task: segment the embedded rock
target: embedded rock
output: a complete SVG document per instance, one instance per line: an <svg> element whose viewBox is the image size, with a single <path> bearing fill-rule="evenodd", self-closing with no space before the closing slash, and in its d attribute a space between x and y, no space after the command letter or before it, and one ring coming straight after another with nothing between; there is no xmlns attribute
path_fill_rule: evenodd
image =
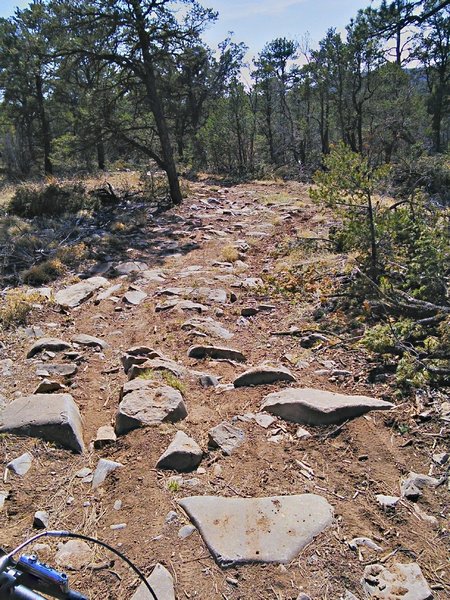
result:
<svg viewBox="0 0 450 600"><path fill-rule="evenodd" d="M147 581L154 592L158 600L176 600L175 594L173 577L167 569L162 565L157 563L151 574L147 579ZM130 600L154 600L144 583L141 583L139 587Z"/></svg>
<svg viewBox="0 0 450 600"><path fill-rule="evenodd" d="M59 305L70 308L74 308L91 297L95 291L110 284L107 279L103 277L92 277L70 286L56 293L55 298L55 302Z"/></svg>
<svg viewBox="0 0 450 600"><path fill-rule="evenodd" d="M95 489L101 485L102 485L105 480L109 474L119 468L124 466L120 463L103 458L99 460L99 461L93 475L92 488Z"/></svg>
<svg viewBox="0 0 450 600"><path fill-rule="evenodd" d="M138 261L129 261L127 262L123 262L118 264L113 267L114 272L119 276L126 275L147 270L148 267L146 263Z"/></svg>
<svg viewBox="0 0 450 600"><path fill-rule="evenodd" d="M256 498L231 498L208 496L200 496L184 498L179 503L199 530L207 546L220 566L227 566L254 562L271 563L288 563L321 532L332 524L333 516L333 508L323 497L313 494Z"/></svg>
<svg viewBox="0 0 450 600"><path fill-rule="evenodd" d="M261 366L249 370L243 373L233 381L235 387L251 386L269 384L281 381L286 381L291 382L295 381L295 377L291 374L289 370L281 367L276 368Z"/></svg>
<svg viewBox="0 0 450 600"><path fill-rule="evenodd" d="M326 391L309 388L290 388L269 395L265 397L261 408L288 421L304 424L315 425L326 425L340 423L348 419L360 416L372 410L389 410L395 406L391 403L363 396L349 396Z"/></svg>
<svg viewBox="0 0 450 600"><path fill-rule="evenodd" d="M52 393L58 391L65 390L67 386L65 386L60 383L56 381L52 381L48 379L43 379L40 383L35 390L33 394L48 393Z"/></svg>
<svg viewBox="0 0 450 600"><path fill-rule="evenodd" d="M213 448L220 448L226 455L230 455L245 441L245 435L244 431L226 422L224 422L209 430L208 435L208 445Z"/></svg>
<svg viewBox="0 0 450 600"><path fill-rule="evenodd" d="M16 474L20 476L24 475L28 472L31 467L33 457L30 453L26 452L20 456L15 459L11 461L6 465L7 469L11 470Z"/></svg>
<svg viewBox="0 0 450 600"><path fill-rule="evenodd" d="M33 522L33 527L36 529L44 529L48 528L49 520L49 514L45 511L36 511L34 515Z"/></svg>
<svg viewBox="0 0 450 600"><path fill-rule="evenodd" d="M70 394L36 394L31 396L21 397L4 407L0 413L0 433L7 433L40 438L60 445L76 452L82 452L84 448L82 433L82 421L78 407Z"/></svg>
<svg viewBox="0 0 450 600"><path fill-rule="evenodd" d="M229 360L239 362L246 362L246 357L240 351L225 347L211 346L192 346L188 351L188 357L200 359L209 358L220 360Z"/></svg>
<svg viewBox="0 0 450 600"><path fill-rule="evenodd" d="M141 380L129 381L129 385L134 382L135 386L125 385L122 391L122 397L116 417L115 431L119 435L143 426L155 426L165 422L175 422L186 418L187 412L181 393L172 387L158 384L149 380Z"/></svg>
<svg viewBox="0 0 450 600"><path fill-rule="evenodd" d="M64 568L71 570L79 570L90 564L93 559L93 555L89 546L85 541L74 539L58 545L58 550L55 556L55 561L58 566Z"/></svg>
<svg viewBox="0 0 450 600"><path fill-rule="evenodd" d="M402 481L400 487L402 496L410 500L415 501L422 495L422 489L427 486L432 487L436 487L440 483L438 479L427 475L410 472L407 478Z"/></svg>
<svg viewBox="0 0 450 600"><path fill-rule="evenodd" d="M27 354L27 358L31 358L37 354L45 350L49 350L55 352L71 349L71 345L65 341L55 338L40 338L35 342L29 350Z"/></svg>
<svg viewBox="0 0 450 600"><path fill-rule="evenodd" d="M387 568L380 564L373 564L366 567L363 578L361 582L364 589L368 596L378 600L390 600L401 597L402 600L432 600L433 594L417 563L403 564L397 563Z"/></svg>
<svg viewBox="0 0 450 600"><path fill-rule="evenodd" d="M397 504L400 500L400 497L395 496L383 495L380 494L375 496L377 501L384 510L393 509L395 508Z"/></svg>
<svg viewBox="0 0 450 600"><path fill-rule="evenodd" d="M161 456L157 463L156 468L161 469L169 469L179 471L190 471L196 468L200 463L203 457L203 453L199 445L182 431L177 431L175 437L166 450Z"/></svg>

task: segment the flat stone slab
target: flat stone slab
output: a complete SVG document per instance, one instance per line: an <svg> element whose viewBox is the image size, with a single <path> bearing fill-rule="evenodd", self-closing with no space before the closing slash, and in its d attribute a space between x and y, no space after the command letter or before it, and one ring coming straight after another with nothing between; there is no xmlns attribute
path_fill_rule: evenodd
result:
<svg viewBox="0 0 450 600"><path fill-rule="evenodd" d="M188 351L188 357L200 359L209 358L220 360L229 360L239 362L246 362L246 358L243 353L237 350L225 347L213 346L192 346Z"/></svg>
<svg viewBox="0 0 450 600"><path fill-rule="evenodd" d="M261 409L291 422L313 425L326 425L340 423L348 419L357 417L373 410L388 410L394 407L392 403L364 396L351 396L310 388L290 388L267 395L264 399Z"/></svg>
<svg viewBox="0 0 450 600"><path fill-rule="evenodd" d="M70 308L74 308L91 297L96 290L110 285L107 279L103 277L92 277L61 290L55 294L55 302L59 305Z"/></svg>
<svg viewBox="0 0 450 600"><path fill-rule="evenodd" d="M239 387L259 385L269 384L281 381L285 381L292 382L296 380L289 370L281 367L277 368L261 366L249 370L243 373L234 380L234 386Z"/></svg>
<svg viewBox="0 0 450 600"><path fill-rule="evenodd" d="M219 565L226 566L255 562L266 563L288 563L321 532L331 525L333 518L333 508L323 497L313 494L267 497L263 498L231 498L208 496L195 496L182 499L179 503L199 530L207 546Z"/></svg>
<svg viewBox="0 0 450 600"><path fill-rule="evenodd" d="M86 334L77 334L72 338L72 342L74 342L80 345L91 347L99 347L103 349L107 349L108 345L105 341L99 338Z"/></svg>
<svg viewBox="0 0 450 600"><path fill-rule="evenodd" d="M203 452L198 444L191 438L182 431L177 431L175 437L166 450L161 456L156 464L156 468L161 469L170 469L182 472L194 470L200 463L203 456Z"/></svg>
<svg viewBox="0 0 450 600"><path fill-rule="evenodd" d="M40 338L32 345L27 354L27 358L31 358L37 354L45 350L49 350L55 352L71 349L71 345L64 341L57 338Z"/></svg>
<svg viewBox="0 0 450 600"><path fill-rule="evenodd" d="M148 265L146 263L139 261L129 261L127 262L123 262L118 264L113 267L114 272L118 275L130 275L128 274L144 271L148 269Z"/></svg>
<svg viewBox="0 0 450 600"><path fill-rule="evenodd" d="M155 312L161 312L170 310L174 309L179 311L190 312L195 312L199 314L209 311L209 307L199 303L194 302L190 300L172 300L170 299L162 303L159 303L155 308Z"/></svg>
<svg viewBox="0 0 450 600"><path fill-rule="evenodd" d="M174 586L174 581L170 572L162 565L158 563L155 567L151 574L147 579L147 581L154 592L158 600L176 600ZM155 600L142 582L141 584L132 597L131 600Z"/></svg>
<svg viewBox="0 0 450 600"><path fill-rule="evenodd" d="M365 569L363 578L361 582L364 589L368 596L378 600L391 600L398 598L402 600L432 600L433 594L417 563L404 564L396 563L387 568L380 564L369 565Z"/></svg>
<svg viewBox="0 0 450 600"><path fill-rule="evenodd" d="M44 363L38 363L36 370L36 374L43 377L56 376L69 377L77 373L78 367L74 364L66 364Z"/></svg>
<svg viewBox="0 0 450 600"><path fill-rule="evenodd" d="M134 386L125 386L122 390L122 397L116 417L115 432L120 435L137 428L144 426L157 426L164 422L175 422L186 418L187 410L181 392L169 386L157 385L152 380L133 380Z"/></svg>
<svg viewBox="0 0 450 600"><path fill-rule="evenodd" d="M59 444L61 446L77 452L82 452L84 448L82 429L82 419L78 408L71 394L36 394L31 396L21 397L4 407L0 414L0 433L9 433L17 435L35 437Z"/></svg>

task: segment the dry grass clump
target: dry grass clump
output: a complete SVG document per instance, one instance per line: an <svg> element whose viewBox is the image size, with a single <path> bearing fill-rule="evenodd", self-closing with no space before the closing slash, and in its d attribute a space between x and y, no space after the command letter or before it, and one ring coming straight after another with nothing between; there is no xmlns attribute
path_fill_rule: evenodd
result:
<svg viewBox="0 0 450 600"><path fill-rule="evenodd" d="M38 302L42 302L43 298L39 293L30 293L21 289L11 289L4 296L0 308L0 327L3 329L7 329L14 326L26 324L27 317L34 307L34 304Z"/></svg>
<svg viewBox="0 0 450 600"><path fill-rule="evenodd" d="M51 282L60 276L65 274L66 270L66 267L61 260L57 258L53 258L45 261L37 265L35 265L24 271L22 275L24 282L31 285L40 285Z"/></svg>
<svg viewBox="0 0 450 600"><path fill-rule="evenodd" d="M239 253L237 249L237 248L230 244L228 244L223 247L221 251L221 257L224 262L228 262L232 263L236 262L239 258Z"/></svg>

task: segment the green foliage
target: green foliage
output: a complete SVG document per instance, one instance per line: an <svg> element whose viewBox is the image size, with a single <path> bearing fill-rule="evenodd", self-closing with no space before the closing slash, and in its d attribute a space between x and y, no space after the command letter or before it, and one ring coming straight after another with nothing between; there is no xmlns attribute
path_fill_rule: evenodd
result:
<svg viewBox="0 0 450 600"><path fill-rule="evenodd" d="M30 218L44 216L59 216L68 213L76 213L82 210L93 210L99 207L98 201L88 194L84 185L80 183L68 184L60 184L55 182L48 184L24 184L18 187L8 206L8 211L13 214L22 217Z"/></svg>

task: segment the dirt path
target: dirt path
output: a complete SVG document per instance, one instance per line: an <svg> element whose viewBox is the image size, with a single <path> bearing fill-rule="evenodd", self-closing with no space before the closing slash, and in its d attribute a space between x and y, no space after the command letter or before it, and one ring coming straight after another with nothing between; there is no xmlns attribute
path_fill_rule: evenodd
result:
<svg viewBox="0 0 450 600"><path fill-rule="evenodd" d="M131 243L127 260L145 263L152 274L142 269L110 280L111 285L123 284L111 299L96 300L96 294L77 308L62 311L48 303L31 318L45 335L69 341L80 332L103 339L109 346L105 349L78 347L78 372L69 382L71 393L82 413L86 446L95 438L98 427L114 423L121 387L126 381L120 358L129 347L145 344L191 370L204 371L220 380L220 387L202 387L198 379L187 377L178 382L189 413L185 421L132 430L110 446L76 455L40 440L2 435L0 441L4 465L27 450L34 456L31 468L22 478L5 469L5 479L0 488L9 494L0 516L0 545L9 549L33 534L32 523L35 510L48 511L51 529L65 528L96 536L120 548L147 573L158 562L166 566L174 577L177 598L295 600L302 591L313 599L333 600L343 597L347 590L362 599L361 580L365 566L388 556L385 563L418 561L436 599L449 598L448 531L449 492L446 484L424 489L420 509L438 520L431 524L416 514L413 503L402 498L394 511L385 512L374 497L378 494L400 496L399 480L411 471L441 476L446 468L433 465L432 455L447 450L439 422L424 437L416 426L401 430L395 425L409 420L414 408L407 402L387 413L373 412L337 427L305 427L313 435L307 439L297 438L297 425L280 419L267 428L238 416L258 412L263 396L290 386L311 387L337 392L362 394L392 400L389 386L368 384L369 363L360 350L343 346L336 337L308 349L301 347L298 336L271 334L295 328L316 330L310 294L279 294L272 282L283 279L277 249L297 232L321 238L328 224L311 204L301 184L246 185L225 189L198 183L181 209L157 217L140 232L141 247ZM178 537L179 528L190 522L176 501L190 495L253 497L318 493L334 507L335 522L289 564L246 565L222 570L213 560L198 531L183 540ZM96 553L93 566L69 573L74 587L93 599L130 598L137 582L125 567L105 553ZM23 330L6 335L0 359L11 359L1 379L0 393L8 400L32 393L41 379L35 373L42 356L26 360L26 352L33 342ZM170 483L176 473L155 469L156 462L180 428L196 440L205 453L199 470ZM249 367L266 363L288 368L298 381L231 389L224 387ZM208 447L208 430L223 421L231 421L245 432L245 441L230 457ZM188 347L204 342L236 348L247 356L247 364L187 358ZM100 457L124 464L96 490L76 476L81 467L95 468ZM198 328L183 329L185 322L200 316L212 318L233 334L230 341L199 335ZM159 303L188 299L206 306L203 316L177 307L156 312ZM131 285L148 294L140 304L131 307L120 300ZM380 553L363 546L358 552L349 547L348 540L361 536L370 538L383 548ZM304 255L305 263L328 260L333 264L341 258L321 254ZM50 549L42 550L42 558L54 564L55 545L49 541ZM210 297L204 289L225 291L226 298ZM50 353L44 356L49 363L69 360ZM243 310L264 305L254 316L242 316ZM177 521L166 524L168 511L177 511ZM113 507L118 499L123 503L119 511ZM56 288L63 288L71 282L60 282ZM110 528L126 522L124 529Z"/></svg>

